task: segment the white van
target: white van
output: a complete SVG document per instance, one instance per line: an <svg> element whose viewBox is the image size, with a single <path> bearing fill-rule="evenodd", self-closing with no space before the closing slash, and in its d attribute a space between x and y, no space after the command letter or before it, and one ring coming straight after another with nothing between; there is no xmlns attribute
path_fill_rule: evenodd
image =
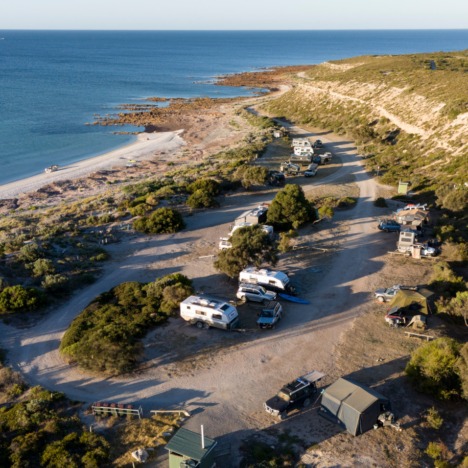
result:
<svg viewBox="0 0 468 468"><path fill-rule="evenodd" d="M180 316L191 324L195 325L199 328L208 328L213 327L227 330L236 328L238 324L238 314L237 309L226 301L203 295L204 296L191 296L180 303Z"/></svg>
<svg viewBox="0 0 468 468"><path fill-rule="evenodd" d="M253 267L248 267L240 272L239 277L239 281L243 283L249 283L258 284L264 287L265 289L278 292L286 292L291 290L290 279L284 272L278 271L273 271L265 269L260 269Z"/></svg>

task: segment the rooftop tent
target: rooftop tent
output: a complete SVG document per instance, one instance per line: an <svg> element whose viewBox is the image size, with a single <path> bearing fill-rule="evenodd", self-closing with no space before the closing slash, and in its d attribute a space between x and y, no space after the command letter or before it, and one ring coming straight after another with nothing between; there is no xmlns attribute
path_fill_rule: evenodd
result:
<svg viewBox="0 0 468 468"><path fill-rule="evenodd" d="M422 288L417 291L409 290L399 290L389 304L392 307L404 307L414 305L415 310L427 314L433 312L433 298L434 294L426 288Z"/></svg>
<svg viewBox="0 0 468 468"><path fill-rule="evenodd" d="M390 406L388 399L374 390L369 388L350 379L340 378L323 392L321 406L321 414L329 419L345 428L351 435L358 435L372 428L376 422L381 413L389 410Z"/></svg>

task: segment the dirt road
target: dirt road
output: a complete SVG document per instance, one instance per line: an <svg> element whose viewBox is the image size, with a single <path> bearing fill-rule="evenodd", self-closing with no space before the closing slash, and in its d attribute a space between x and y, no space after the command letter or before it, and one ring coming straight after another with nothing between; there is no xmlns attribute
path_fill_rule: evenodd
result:
<svg viewBox="0 0 468 468"><path fill-rule="evenodd" d="M319 183L325 184L353 176L360 192L359 202L355 208L338 214L332 225L347 231L331 262L322 265L319 256L313 267L302 262L293 274L300 282L303 295L311 301L310 306L285 304L286 315L275 331L246 336L215 330L198 330L175 319L167 326L152 334L146 342L150 358L144 371L130 377L105 379L81 373L78 369L64 364L57 350L62 335L73 318L97 295L124 281L151 281L157 276L179 271L193 278L198 289L214 293L231 288L231 298L235 292L235 285L227 282L213 269L211 255L215 253L218 238L227 233L229 223L246 208L272 198L274 193L227 197L221 208L187 218L187 229L179 234L131 239L111 248L114 258L97 282L74 296L68 303L53 311L33 329L21 330L0 324L1 347L8 350L9 363L23 374L28 382L66 393L70 398L90 402L100 400L141 403L144 409L188 407L195 413L188 423L188 428L203 424L209 437L228 434L240 438L251 430L271 424L262 411L262 403L287 381L309 370L318 369L334 377L334 348L359 312L373 285L380 266L379 256L386 250L375 228L376 210L372 203L376 195L376 184L363 169L351 143L329 133L318 135L331 151L342 159L342 167ZM178 359L178 347L193 346L198 354ZM161 353L158 344L173 333L173 346ZM336 231L330 230L329 237L336 236ZM209 349L205 349L205 340L209 340ZM313 190L313 182L305 190Z"/></svg>

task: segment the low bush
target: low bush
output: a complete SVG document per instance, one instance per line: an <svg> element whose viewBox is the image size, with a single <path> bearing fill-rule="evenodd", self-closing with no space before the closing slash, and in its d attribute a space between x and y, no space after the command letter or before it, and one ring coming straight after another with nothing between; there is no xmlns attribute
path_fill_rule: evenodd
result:
<svg viewBox="0 0 468 468"><path fill-rule="evenodd" d="M434 396L442 400L446 400L462 396L462 386L460 373L460 369L457 367L460 354L461 345L455 340L448 338L440 338L419 347L412 353L411 358L406 367L405 371L408 377L417 390Z"/></svg>
<svg viewBox="0 0 468 468"><path fill-rule="evenodd" d="M110 375L117 375L133 370L141 357L142 348L139 340L153 327L164 322L177 305L193 292L191 281L181 274L172 274L150 283L126 282L99 296L78 316L74 320L66 332L60 345L60 352L68 359L85 369Z"/></svg>
<svg viewBox="0 0 468 468"><path fill-rule="evenodd" d="M206 194L214 197L220 193L220 184L216 180L208 178L199 179L189 184L187 188L189 192L193 194L195 192L200 190Z"/></svg>
<svg viewBox="0 0 468 468"><path fill-rule="evenodd" d="M185 226L182 216L179 212L170 208L164 208L166 207L157 209L149 216L144 216L134 221L133 224L134 229L138 231L150 234L175 233L184 228Z"/></svg>
<svg viewBox="0 0 468 468"><path fill-rule="evenodd" d="M34 288L26 288L20 285L6 286L0 293L0 314L3 313L23 311L30 311L36 309L45 303L45 297L40 291Z"/></svg>
<svg viewBox="0 0 468 468"><path fill-rule="evenodd" d="M433 267L433 272L430 283L431 289L438 294L445 298L451 298L459 292L466 291L467 288L464 280L461 276L457 276L450 266L447 262L437 262Z"/></svg>
<svg viewBox="0 0 468 468"><path fill-rule="evenodd" d="M211 195L201 189L198 189L191 194L188 198L186 202L189 207L193 209L214 207L219 205L215 198Z"/></svg>
<svg viewBox="0 0 468 468"><path fill-rule="evenodd" d="M388 207L386 200L382 197L378 197L374 202L374 206L379 207L385 208Z"/></svg>

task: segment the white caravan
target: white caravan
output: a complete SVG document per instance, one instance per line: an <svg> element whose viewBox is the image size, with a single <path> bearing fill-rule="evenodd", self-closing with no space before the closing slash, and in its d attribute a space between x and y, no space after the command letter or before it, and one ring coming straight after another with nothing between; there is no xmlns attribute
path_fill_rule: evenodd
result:
<svg viewBox="0 0 468 468"><path fill-rule="evenodd" d="M284 272L278 271L273 271L265 269L260 269L253 267L248 267L240 272L239 277L239 282L258 284L269 290L280 292L286 292L291 290L291 287L289 278Z"/></svg>
<svg viewBox="0 0 468 468"><path fill-rule="evenodd" d="M238 324L238 314L237 309L226 301L202 295L204 296L191 296L180 303L180 316L191 324L195 325L199 328L208 328L213 327L227 330L236 328Z"/></svg>

